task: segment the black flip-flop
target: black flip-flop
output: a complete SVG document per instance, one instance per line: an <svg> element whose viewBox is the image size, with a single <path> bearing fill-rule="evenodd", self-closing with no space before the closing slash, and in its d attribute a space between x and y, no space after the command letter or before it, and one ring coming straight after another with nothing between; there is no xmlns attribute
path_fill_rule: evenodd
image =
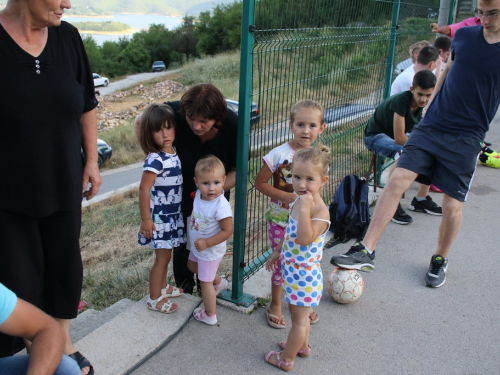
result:
<svg viewBox="0 0 500 375"><path fill-rule="evenodd" d="M94 375L94 371L93 367L87 358L82 355L79 351L76 351L76 352L68 356L75 360L80 368L81 369L86 368L84 367L89 367L90 369L87 375Z"/></svg>

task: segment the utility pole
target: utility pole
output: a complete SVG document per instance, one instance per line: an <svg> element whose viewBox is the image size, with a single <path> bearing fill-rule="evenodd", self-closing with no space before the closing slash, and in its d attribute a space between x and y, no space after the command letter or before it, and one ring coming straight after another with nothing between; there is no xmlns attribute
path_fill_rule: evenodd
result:
<svg viewBox="0 0 500 375"><path fill-rule="evenodd" d="M456 0L440 0L440 4L438 20L438 25L441 26L447 25L451 23L453 23L455 13L454 10L456 4Z"/></svg>

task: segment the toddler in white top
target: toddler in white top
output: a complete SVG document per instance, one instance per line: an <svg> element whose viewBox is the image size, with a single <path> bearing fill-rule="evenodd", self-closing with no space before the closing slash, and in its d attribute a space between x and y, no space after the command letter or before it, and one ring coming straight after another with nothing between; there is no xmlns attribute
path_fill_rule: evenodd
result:
<svg viewBox="0 0 500 375"><path fill-rule="evenodd" d="M218 266L226 251L226 241L233 233L232 211L229 203L223 194L223 187L226 179L224 165L217 157L210 155L199 160L195 168L195 175L194 180L198 189L195 196L192 213L188 220L188 247L191 251L189 256L188 265L190 271L197 274L200 281L204 308L196 308L193 313L194 318L204 323L211 325L217 324L216 312L216 295L228 286L227 280L220 277L217 273Z"/></svg>

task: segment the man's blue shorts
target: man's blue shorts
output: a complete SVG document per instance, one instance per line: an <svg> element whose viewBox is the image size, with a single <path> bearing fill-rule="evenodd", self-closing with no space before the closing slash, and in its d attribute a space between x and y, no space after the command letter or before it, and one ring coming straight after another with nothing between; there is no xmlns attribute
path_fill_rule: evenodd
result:
<svg viewBox="0 0 500 375"><path fill-rule="evenodd" d="M482 141L476 138L462 136L441 131L429 126L416 126L413 130L409 139L403 148L403 152L398 160L397 168L404 168L419 174L415 181L428 185L432 183L452 198L465 202L468 194L475 171L479 154L482 146Z"/></svg>

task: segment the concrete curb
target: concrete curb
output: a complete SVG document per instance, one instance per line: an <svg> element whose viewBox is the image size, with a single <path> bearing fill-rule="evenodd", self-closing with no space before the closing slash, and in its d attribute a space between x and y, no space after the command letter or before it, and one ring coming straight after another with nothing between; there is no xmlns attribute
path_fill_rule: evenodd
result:
<svg viewBox="0 0 500 375"><path fill-rule="evenodd" d="M94 204L99 203L108 199L115 195L125 193L131 190L139 188L140 182L136 182L126 186L116 189L95 197L92 200L88 201L83 201L82 204L82 208L85 208Z"/></svg>
<svg viewBox="0 0 500 375"><path fill-rule="evenodd" d="M96 375L113 375L124 374L149 356L158 349L186 323L192 317L192 311L201 303L201 298L186 294L174 300L180 307L178 312L171 314L164 314L148 310L146 306L148 295L108 322L104 324L79 341L75 343L75 347L89 359L94 367Z"/></svg>

